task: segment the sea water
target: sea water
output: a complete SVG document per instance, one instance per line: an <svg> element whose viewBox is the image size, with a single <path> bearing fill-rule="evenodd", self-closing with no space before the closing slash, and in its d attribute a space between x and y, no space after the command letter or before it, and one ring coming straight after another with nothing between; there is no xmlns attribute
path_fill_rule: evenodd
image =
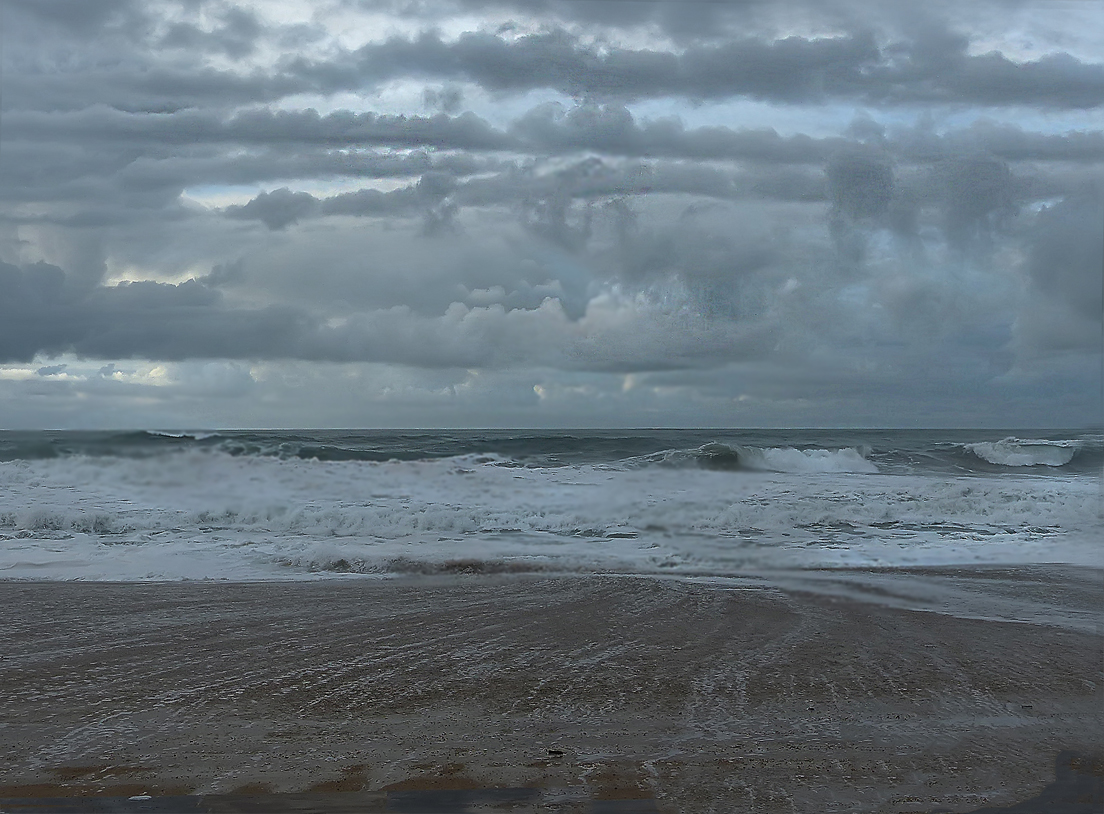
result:
<svg viewBox="0 0 1104 814"><path fill-rule="evenodd" d="M987 431L637 430L629 431L416 431L0 432L0 578L111 580L270 580L450 573L611 573L680 575L690 578L739 576L774 569L981 564L1066 563L1098 565L1104 562L1101 484L1104 438L1100 432Z"/></svg>

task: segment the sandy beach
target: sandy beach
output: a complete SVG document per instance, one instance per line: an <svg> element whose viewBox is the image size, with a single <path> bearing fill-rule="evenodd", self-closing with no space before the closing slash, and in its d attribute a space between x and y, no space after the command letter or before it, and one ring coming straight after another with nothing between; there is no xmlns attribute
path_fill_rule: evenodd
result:
<svg viewBox="0 0 1104 814"><path fill-rule="evenodd" d="M43 810L46 798L102 797L175 796L186 811L454 811L477 810L714 812L965 812L1024 804L1054 783L1056 760L1098 794L1104 748L1101 691L1100 570L1035 567L914 572L820 572L775 579L695 581L608 576L515 578L467 575L446 578L330 580L288 584L0 582L0 811Z"/></svg>

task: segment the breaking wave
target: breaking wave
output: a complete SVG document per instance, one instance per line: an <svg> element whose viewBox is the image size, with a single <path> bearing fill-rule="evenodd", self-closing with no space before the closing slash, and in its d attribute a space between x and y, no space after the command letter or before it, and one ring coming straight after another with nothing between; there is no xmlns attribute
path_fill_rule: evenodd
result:
<svg viewBox="0 0 1104 814"><path fill-rule="evenodd" d="M239 458L368 463L454 461L460 466L486 464L510 468L567 467L589 465L636 470L654 466L803 475L860 474L940 474L1017 472L1094 473L1104 466L1104 435L1089 432L1063 440L1025 433L988 436L961 431L827 431L798 430L764 431L655 430L627 432L603 431L334 431L142 431L118 432L0 432L0 462L84 458L107 459L120 458L166 460L174 456L201 453Z"/></svg>
<svg viewBox="0 0 1104 814"><path fill-rule="evenodd" d="M866 457L870 450L858 448L825 449L817 448L802 449L791 447L757 447L711 442L695 449L674 449L619 462L628 468L643 468L655 465L667 467L694 467L722 471L742 471L798 474L835 473L878 473L878 467Z"/></svg>
<svg viewBox="0 0 1104 814"><path fill-rule="evenodd" d="M835 449L799 449L787 447L785 448L736 448L736 459L741 468L757 471L800 474L805 473L877 473L878 467L865 458L860 450L853 448Z"/></svg>
<svg viewBox="0 0 1104 814"><path fill-rule="evenodd" d="M1082 446L1081 442L1069 440L1022 439L1008 437L999 441L965 444L963 448L981 459L995 465L1009 467L1028 467L1035 466L1060 467L1070 463Z"/></svg>
<svg viewBox="0 0 1104 814"><path fill-rule="evenodd" d="M203 441L221 437L220 433L212 431L208 432L195 431L191 432L175 431L143 430L141 434L154 438L165 438L186 440Z"/></svg>
<svg viewBox="0 0 1104 814"><path fill-rule="evenodd" d="M347 574L504 574L536 572L730 574L757 567L985 562L1073 561L1082 548L1098 558L1100 499L1097 479L1046 467L1010 476L963 447L957 451L991 470L896 475L862 448L744 446L714 443L606 463L548 466L523 465L502 456L475 453L431 460L370 462L228 455L225 451L196 449L157 456L80 456L0 462L0 578L109 579L301 579Z"/></svg>

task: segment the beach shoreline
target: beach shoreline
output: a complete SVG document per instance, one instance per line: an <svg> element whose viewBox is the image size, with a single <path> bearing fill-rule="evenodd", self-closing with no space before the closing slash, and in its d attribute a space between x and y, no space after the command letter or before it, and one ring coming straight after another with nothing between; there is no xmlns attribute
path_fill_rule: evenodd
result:
<svg viewBox="0 0 1104 814"><path fill-rule="evenodd" d="M8 634L0 645L0 798L88 795L379 794L406 790L537 789L571 809L571 800L651 800L656 811L968 811L1030 799L1052 781L1058 754L1102 755L1100 569L1025 566L1016 568L878 569L801 572L716 581L621 576L472 576L253 583L0 582L0 618Z"/></svg>

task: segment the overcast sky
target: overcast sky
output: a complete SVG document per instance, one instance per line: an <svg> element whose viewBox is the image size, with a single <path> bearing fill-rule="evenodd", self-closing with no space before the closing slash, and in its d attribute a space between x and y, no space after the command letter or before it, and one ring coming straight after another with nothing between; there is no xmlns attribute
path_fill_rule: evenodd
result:
<svg viewBox="0 0 1104 814"><path fill-rule="evenodd" d="M1104 5L1097 2L835 2L571 0L0 0L0 427L1082 426L1101 423L1102 283L1104 276Z"/></svg>

